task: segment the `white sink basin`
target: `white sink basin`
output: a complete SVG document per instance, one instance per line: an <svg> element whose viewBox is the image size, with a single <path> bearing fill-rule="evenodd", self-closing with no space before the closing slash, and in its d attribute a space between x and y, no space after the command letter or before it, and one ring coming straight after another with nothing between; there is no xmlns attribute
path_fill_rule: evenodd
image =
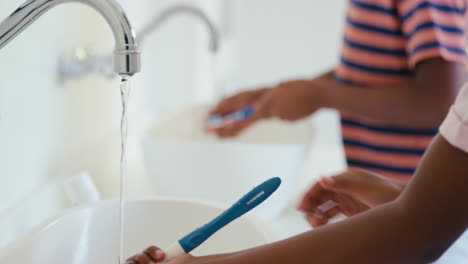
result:
<svg viewBox="0 0 468 264"><path fill-rule="evenodd" d="M146 168L150 177L154 183L154 189L158 195L219 202L227 204L233 203L252 188L271 177L279 177L283 180L281 186L266 202L251 212L270 222L276 217L288 206L290 201L303 177L302 170L309 146L314 136L314 129L309 120L290 123L277 120L267 120L258 122L236 138L228 140L221 140L214 136L205 133L203 126L204 121L211 107L207 106L192 106L159 123L155 124L145 137L143 148Z"/></svg>
<svg viewBox="0 0 468 264"><path fill-rule="evenodd" d="M0 252L0 263L13 263L88 264L117 263L119 243L119 201L106 201L89 206L72 210L44 225L30 235ZM146 247L150 245L157 245L164 248L200 226L208 222L224 210L219 207L210 203L179 200L155 199L156 200L133 201L127 203L126 211L125 246L124 255L129 256L142 251ZM239 250L268 243L275 240L273 233L262 223L254 217L248 215L238 219L220 231L193 252L195 255L219 253Z"/></svg>

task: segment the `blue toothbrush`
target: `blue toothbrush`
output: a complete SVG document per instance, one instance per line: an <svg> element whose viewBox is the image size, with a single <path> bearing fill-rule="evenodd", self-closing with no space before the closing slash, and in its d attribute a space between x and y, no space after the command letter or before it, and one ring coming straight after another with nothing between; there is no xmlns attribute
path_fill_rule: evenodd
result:
<svg viewBox="0 0 468 264"><path fill-rule="evenodd" d="M252 105L243 109L225 116L219 115L214 115L209 118L207 123L210 128L217 128L222 126L227 123L233 122L237 122L245 120L251 118L255 113L255 109Z"/></svg>
<svg viewBox="0 0 468 264"><path fill-rule="evenodd" d="M197 229L175 243L166 250L166 260L169 260L181 254L189 253L200 245L215 233L225 226L254 208L264 201L274 192L275 192L281 183L280 178L272 178L261 184L248 193L232 206L207 224Z"/></svg>

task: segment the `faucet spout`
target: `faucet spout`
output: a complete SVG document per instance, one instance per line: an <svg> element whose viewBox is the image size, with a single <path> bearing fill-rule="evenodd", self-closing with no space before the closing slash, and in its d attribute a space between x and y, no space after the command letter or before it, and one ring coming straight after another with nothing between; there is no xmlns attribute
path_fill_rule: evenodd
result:
<svg viewBox="0 0 468 264"><path fill-rule="evenodd" d="M215 53L219 50L220 35L217 28L207 15L200 9L194 6L186 5L176 5L166 9L156 16L138 33L139 41L141 43L155 30L161 26L162 24L175 15L180 14L184 14L191 15L195 17L200 19L204 24L208 30L210 34L210 40L209 47L212 52Z"/></svg>
<svg viewBox="0 0 468 264"><path fill-rule="evenodd" d="M93 8L101 14L105 18L112 30L115 40L114 63L114 71L121 76L126 77L132 76L136 73L140 71L140 53L137 45L134 31L125 13L119 4L114 0L29 0L22 5L0 24L0 49L4 47L7 43L13 39L28 26L34 22L37 18L53 7L62 3L75 2L80 2Z"/></svg>

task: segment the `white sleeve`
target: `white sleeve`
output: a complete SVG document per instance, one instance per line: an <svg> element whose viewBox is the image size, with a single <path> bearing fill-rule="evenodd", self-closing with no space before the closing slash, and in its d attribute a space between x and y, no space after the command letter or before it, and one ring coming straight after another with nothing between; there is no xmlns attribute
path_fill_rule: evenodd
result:
<svg viewBox="0 0 468 264"><path fill-rule="evenodd" d="M455 103L451 108L449 113L447 117L440 127L440 133L449 143L458 148L468 153L468 83L460 91Z"/></svg>

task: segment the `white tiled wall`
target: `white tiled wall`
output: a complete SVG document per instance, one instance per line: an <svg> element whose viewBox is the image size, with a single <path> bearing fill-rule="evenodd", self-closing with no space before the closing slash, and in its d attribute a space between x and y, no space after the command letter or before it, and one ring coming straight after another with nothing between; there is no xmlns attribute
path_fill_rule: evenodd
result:
<svg viewBox="0 0 468 264"><path fill-rule="evenodd" d="M89 45L104 53L111 52L113 47L113 37L104 20L91 8L78 4L66 4L50 11L0 51L0 218L10 222L13 213L18 211L21 218L30 221L20 227L24 231L30 224L44 216L18 207L24 204L51 215L69 205L62 193L56 188L64 178L83 170L89 171L105 198L115 197L119 186L117 181L119 148L118 130L120 111L118 80L110 80L97 76L89 76L81 80L65 83L56 82L57 60L61 53L74 47ZM225 93L298 76L310 76L328 68L336 62L339 45L344 1L337 0L321 1L297 0L200 0L183 1L171 0L120 0L137 31L154 15L168 6L178 2L195 3L205 9L221 28L223 40L222 50L217 59L217 82ZM130 142L129 173L133 184L128 188L139 194L151 193L151 189L144 178L139 149L140 139L148 120L156 118L163 108L172 108L211 98L210 61L207 51L208 36L203 25L190 17L181 16L171 20L149 38L142 54L142 73L134 77L130 116ZM21 4L22 0L1 0L0 5L0 19L4 18ZM331 126L325 129L336 130L336 121L331 116ZM31 198L31 194L37 195L38 199Z"/></svg>
<svg viewBox="0 0 468 264"><path fill-rule="evenodd" d="M71 15L70 10L66 8L60 13L55 12L38 20L34 25L0 51L0 70L1 74L0 87L0 191L1 195L0 204L0 210L4 209L40 184L45 183L56 165L55 158L62 149L65 129L60 124L65 107L66 93L55 83L54 76L55 64L59 49L63 46L66 35L63 29L67 23L58 23L64 21L67 15ZM11 0L5 0L0 3L0 17L5 17L19 5L19 1Z"/></svg>
<svg viewBox="0 0 468 264"><path fill-rule="evenodd" d="M97 76L88 76L80 80L64 83L57 82L56 74L58 58L64 52L70 52L74 47L89 46L102 53L111 53L113 48L113 35L102 17L89 7L79 4L65 4L51 10L0 51L0 225L0 247L7 240L23 232L35 223L70 205L60 188L64 179L80 171L86 170L92 175L104 198L115 198L119 188L118 175L119 146L118 130L120 114L120 102L117 79L111 80ZM205 39L197 35L205 34L204 29L190 18L181 17L173 19L148 39L148 48L143 51L143 72L134 78L133 83L130 130L132 135L135 152L129 159L129 164L136 164L133 168L132 182L141 183L129 187L134 189L134 193L149 194L151 190L146 181L140 177L142 169L138 159L139 132L142 122L147 116L154 117L161 106L166 107L187 104L191 99L199 78L199 67L194 67L200 56L200 50L205 51ZM137 31L153 16L176 1L131 1L121 1ZM21 4L21 0L1 0L0 5L0 19L5 18Z"/></svg>
<svg viewBox="0 0 468 264"><path fill-rule="evenodd" d="M228 2L228 39L232 54L231 61L231 82L243 86L248 86L273 83L282 80L299 77L309 77L329 69L337 63L342 36L342 23L344 19L344 10L346 1L338 0L319 1L299 0L292 1L282 0L235 0Z"/></svg>
<svg viewBox="0 0 468 264"><path fill-rule="evenodd" d="M52 183L71 175L87 164L75 154L95 142L90 138L105 134L106 127L105 122L109 117L107 109L113 104L104 100L110 92L106 87L85 87L58 84L56 77L58 57L67 47L86 43L77 29L79 24L86 24L82 14L91 11L87 6L70 4L58 7L48 12L0 51L0 70L1 74L0 89L0 208L2 239L9 239L5 231L23 231L39 221L68 206L68 202L64 197L59 185L52 188ZM2 19L17 8L22 2L15 0L5 0L0 2L0 15ZM17 223L16 229L5 225L5 223ZM100 36L111 36L109 32L104 31ZM99 24L90 29L99 29Z"/></svg>

